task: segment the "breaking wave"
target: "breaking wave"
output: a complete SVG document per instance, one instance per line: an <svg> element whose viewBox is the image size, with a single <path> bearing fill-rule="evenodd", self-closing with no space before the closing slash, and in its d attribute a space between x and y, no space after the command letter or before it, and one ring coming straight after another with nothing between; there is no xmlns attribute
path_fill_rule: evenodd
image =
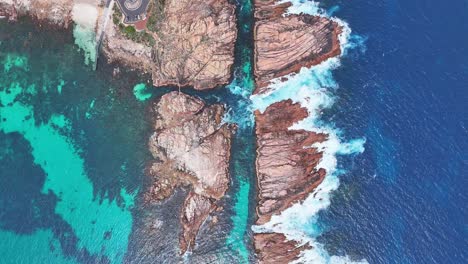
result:
<svg viewBox="0 0 468 264"><path fill-rule="evenodd" d="M323 152L323 156L316 168L324 168L328 172L322 183L301 203L295 204L278 215L273 216L269 222L263 225L253 227L253 231L261 233L266 232L282 233L290 240L294 240L301 244L309 243L313 248L302 252L300 258L295 263L367 263L367 260L353 261L347 256L331 256L317 239L322 234L319 225L318 213L329 207L331 195L339 186L339 176L345 172L337 166L337 155L354 155L364 152L365 138L346 140L342 138L342 132L331 123L321 120L322 110L331 108L335 101L334 91L339 87L333 76L333 71L340 66L340 57L334 57L324 61L318 65L308 68L303 68L297 73L273 80L269 87L268 93L252 95L251 100L254 108L262 112L271 104L284 100L290 99L308 109L309 116L293 125L290 129L302 129L315 132L328 134L328 139L320 143L316 143L311 146ZM320 8L318 3L313 1L293 0L283 0L278 3L291 2L292 6L288 8L286 15L304 13L322 16L328 16L326 11ZM362 46L364 39L358 36L351 35L351 30L346 22L333 17L332 19L343 27L343 31L339 37L342 52L341 56L346 55L348 50Z"/></svg>

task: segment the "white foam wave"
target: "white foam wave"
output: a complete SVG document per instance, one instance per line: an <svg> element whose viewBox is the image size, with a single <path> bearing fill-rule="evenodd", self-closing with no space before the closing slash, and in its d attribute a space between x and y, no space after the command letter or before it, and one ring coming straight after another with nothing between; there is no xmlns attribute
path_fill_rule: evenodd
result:
<svg viewBox="0 0 468 264"><path fill-rule="evenodd" d="M334 92L338 85L333 77L333 70L340 66L340 57L334 57L308 69L303 67L298 73L273 80L267 93L253 95L251 98L254 108L262 112L273 103L289 99L307 109L309 114L307 118L293 125L290 129L299 129L328 134L328 139L323 142L314 144L309 147L314 147L323 153L322 158L316 168L322 168L327 171L327 175L321 184L301 203L295 204L278 215L273 216L269 222L263 225L253 227L253 232L268 232L283 233L287 239L296 241L301 244L309 243L313 249L303 251L299 259L292 263L367 263L365 260L354 262L347 256L331 256L316 239L322 233L318 224L318 213L329 207L331 195L339 186L339 177L344 171L338 168L337 156L357 154L364 151L365 139L355 139L345 142L341 137L342 132L331 124L327 124L320 119L323 110L332 107L335 101ZM304 13L314 15L326 16L327 12L320 8L317 2L300 0L284 0L279 3L291 2L292 6L288 8L287 14L297 14ZM343 30L339 37L342 52L341 56L346 55L348 50L356 47L356 43L351 41L351 30L347 23L337 18L330 18L342 26Z"/></svg>
<svg viewBox="0 0 468 264"><path fill-rule="evenodd" d="M239 129L248 129L252 127L254 123L253 106L250 99L251 91L244 86L243 88L236 80L227 87L232 95L237 97L235 102L236 106L229 108L223 117L223 123L237 124Z"/></svg>
<svg viewBox="0 0 468 264"><path fill-rule="evenodd" d="M319 15L324 15L325 13L323 9L319 7L319 3L314 1L298 0L282 0L277 3L277 4L281 4L290 2L292 4L286 11L285 15L294 14L300 14Z"/></svg>

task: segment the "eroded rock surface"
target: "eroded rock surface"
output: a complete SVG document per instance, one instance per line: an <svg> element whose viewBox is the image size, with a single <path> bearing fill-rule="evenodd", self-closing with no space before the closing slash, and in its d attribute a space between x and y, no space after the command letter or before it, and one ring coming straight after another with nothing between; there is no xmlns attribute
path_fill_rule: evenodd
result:
<svg viewBox="0 0 468 264"><path fill-rule="evenodd" d="M310 145L315 143L325 141L326 135L303 130L297 130L289 129L293 124L307 117L307 110L298 104L294 104L289 100L273 104L266 109L264 113L256 112L257 125L256 129L257 141L257 172L259 192L259 200L257 208L258 218L257 224L262 224L267 222L273 214L278 214L295 202L303 200L322 180L325 174L324 170L318 170L314 169L323 155Z"/></svg>
<svg viewBox="0 0 468 264"><path fill-rule="evenodd" d="M149 143L150 149L155 161L147 172L154 178L154 183L147 195L147 199L153 201L159 201L170 196L176 187L187 186L192 190L185 199L180 218L183 228L180 238L180 247L182 253L193 247L198 230L208 216L216 207L216 202L223 197L228 188L229 182L229 167L231 128L226 124L221 124L224 108L220 105L207 106L200 99L176 92L172 92L162 96L153 108L156 117L154 124L155 132L151 137Z"/></svg>
<svg viewBox="0 0 468 264"><path fill-rule="evenodd" d="M0 16L4 16L12 21L16 20L18 16L28 15L40 21L44 21L57 26L67 28L70 24L72 19L71 14L73 6L73 0L57 0L53 1L47 0L0 0Z"/></svg>
<svg viewBox="0 0 468 264"><path fill-rule="evenodd" d="M256 0L255 3L255 17L256 21L254 30L255 52L255 63L254 70L257 86L256 93L265 92L271 79L283 76L293 72L297 72L303 67L308 67L318 64L326 59L341 54L338 36L341 32L341 27L335 22L327 18L302 14L298 15L293 14L285 16L283 15L289 4L275 5L275 1L269 0Z"/></svg>
<svg viewBox="0 0 468 264"><path fill-rule="evenodd" d="M152 50L150 46L136 42L124 37L124 36L119 30L118 26L111 23L109 23L106 28L104 34L105 34L102 45L102 50L110 62L117 62L147 73L151 72L153 67L151 58Z"/></svg>
<svg viewBox="0 0 468 264"><path fill-rule="evenodd" d="M137 55L142 56L139 67L151 72L155 86L175 85L180 86L192 86L199 90L212 88L229 82L231 75L231 70L234 60L234 47L237 33L235 11L234 5L225 0L167 0L158 2L164 6L150 7L150 12L157 12L157 22L152 27L152 31L148 31L155 42L145 48L136 44L122 42L122 36L117 36L118 28L114 24L113 29L108 29L106 51L110 58L123 61L130 61L133 67L135 63L131 59Z"/></svg>
<svg viewBox="0 0 468 264"><path fill-rule="evenodd" d="M211 199L205 196L190 192L186 198L181 215L181 223L184 230L180 237L180 244L181 252L185 252L188 248L193 248L198 231L200 227L210 214L216 207Z"/></svg>
<svg viewBox="0 0 468 264"><path fill-rule="evenodd" d="M298 253L304 250L312 248L308 244L302 245L298 245L293 241L288 241L283 234L273 233L266 233L262 234L255 234L255 247L259 263L289 263L297 259Z"/></svg>
<svg viewBox="0 0 468 264"><path fill-rule="evenodd" d="M325 175L324 169L316 170L315 168L322 156L312 144L326 140L326 135L303 130L288 129L294 124L308 116L307 110L298 104L293 104L291 100L287 100L270 105L264 113L256 112L257 158L257 171L258 191L257 214L258 218L256 224L260 225L269 221L272 215L278 215L294 203L302 201L321 183ZM254 243L257 255L261 263L287 263L293 259L297 259L300 253L305 248L299 246L293 241L285 241L284 235L273 233L267 234L255 233L254 238Z"/></svg>
<svg viewBox="0 0 468 264"><path fill-rule="evenodd" d="M290 99L270 105L263 113L255 112L257 143L257 177L258 185L257 220L256 224L260 225L269 221L273 215L278 215L295 203L303 201L324 179L326 172L322 169L317 170L316 167L322 157L322 153L312 146L327 139L327 135L303 130L289 129L293 124L308 117L307 110L298 104L294 104ZM280 78L286 75L299 72L302 67L312 67L331 57L337 56L341 53L339 39L342 29L340 25L334 21L325 17L302 14L285 14L290 3L277 4L276 0L255 0L254 53L254 71L256 86L255 94L268 92L269 85L273 79ZM300 245L293 241L288 241L283 234L275 233L255 233L254 238L254 245L257 257L260 263L288 263L299 258L301 251L310 248L310 244Z"/></svg>

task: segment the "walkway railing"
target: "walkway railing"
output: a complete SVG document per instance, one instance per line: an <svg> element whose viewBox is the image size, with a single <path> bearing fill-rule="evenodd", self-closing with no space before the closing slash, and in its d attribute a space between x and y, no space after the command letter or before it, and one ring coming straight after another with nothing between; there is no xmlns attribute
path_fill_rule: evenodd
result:
<svg viewBox="0 0 468 264"><path fill-rule="evenodd" d="M106 6L104 10L103 21L101 24L102 25L99 31L96 36L97 36L96 41L96 58L94 64L94 70L98 69L97 68L97 63L98 61L100 48L104 37L104 33L111 15L111 11L113 8L115 1L113 0L108 0L106 4Z"/></svg>

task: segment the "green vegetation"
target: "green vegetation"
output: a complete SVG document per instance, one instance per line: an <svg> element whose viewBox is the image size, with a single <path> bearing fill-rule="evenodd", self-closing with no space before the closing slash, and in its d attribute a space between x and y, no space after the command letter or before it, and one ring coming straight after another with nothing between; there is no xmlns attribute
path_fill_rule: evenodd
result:
<svg viewBox="0 0 468 264"><path fill-rule="evenodd" d="M117 5L114 5L113 11L113 23L118 26L119 30L126 38L134 41L138 43L147 44L145 45L153 46L155 43L154 39L150 34L145 31L137 32L134 26L127 26L122 23L123 18L123 14L122 13ZM160 1L165 1L163 0L157 0Z"/></svg>
<svg viewBox="0 0 468 264"><path fill-rule="evenodd" d="M122 20L122 16L123 16L118 6L115 4L113 7L113 20L114 24L118 25L120 24Z"/></svg>

